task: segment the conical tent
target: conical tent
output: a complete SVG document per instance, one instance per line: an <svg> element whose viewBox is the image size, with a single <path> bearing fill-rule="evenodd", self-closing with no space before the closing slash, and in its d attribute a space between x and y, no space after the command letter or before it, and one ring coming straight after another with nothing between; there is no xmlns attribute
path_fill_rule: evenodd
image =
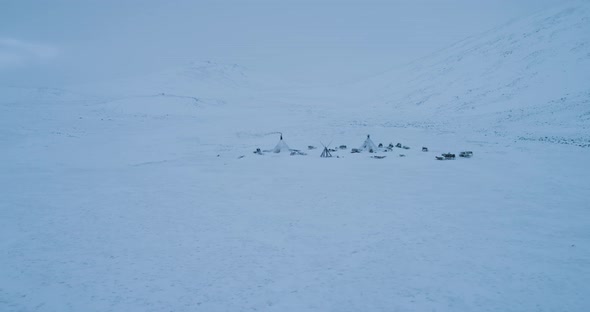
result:
<svg viewBox="0 0 590 312"><path fill-rule="evenodd" d="M272 152L277 153L285 152L289 152L290 150L289 146L283 141L283 138L281 134L280 139L280 140L277 144L274 149L271 150Z"/></svg>
<svg viewBox="0 0 590 312"><path fill-rule="evenodd" d="M367 138L363 144L360 149L363 150L370 151L368 152L373 152L377 151L377 147L370 138L370 135L367 135Z"/></svg>
<svg viewBox="0 0 590 312"><path fill-rule="evenodd" d="M324 147L324 149L321 155L322 158L325 158L332 157L332 156L328 148L326 147Z"/></svg>

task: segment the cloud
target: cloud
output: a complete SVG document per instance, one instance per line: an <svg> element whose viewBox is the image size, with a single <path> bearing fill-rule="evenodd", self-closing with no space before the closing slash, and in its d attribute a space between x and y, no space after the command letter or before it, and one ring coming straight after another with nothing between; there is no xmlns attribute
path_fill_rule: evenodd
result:
<svg viewBox="0 0 590 312"><path fill-rule="evenodd" d="M59 50L52 46L20 40L12 38L0 38L0 67L11 67L28 65L32 63L46 62L54 58L59 54Z"/></svg>

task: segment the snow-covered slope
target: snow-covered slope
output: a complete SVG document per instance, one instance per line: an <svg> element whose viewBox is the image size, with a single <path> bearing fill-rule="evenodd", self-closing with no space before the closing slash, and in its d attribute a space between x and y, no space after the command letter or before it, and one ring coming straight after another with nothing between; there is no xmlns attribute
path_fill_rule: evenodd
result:
<svg viewBox="0 0 590 312"><path fill-rule="evenodd" d="M208 61L193 61L165 70L156 71L146 75L128 77L124 77L111 81L81 85L70 86L71 89L89 94L129 96L142 96L160 94L191 96L197 98L205 98L228 99L249 97L253 94L279 88L286 88L287 82L270 75L246 68L237 64L225 64Z"/></svg>
<svg viewBox="0 0 590 312"><path fill-rule="evenodd" d="M367 121L398 126L405 125L439 128L467 132L482 131L524 139L544 139L588 146L590 142L590 49L590 2L573 2L521 19L464 40L404 67L389 71L357 84L354 93L361 94L354 100L366 102L366 97L371 97L371 116L367 116Z"/></svg>

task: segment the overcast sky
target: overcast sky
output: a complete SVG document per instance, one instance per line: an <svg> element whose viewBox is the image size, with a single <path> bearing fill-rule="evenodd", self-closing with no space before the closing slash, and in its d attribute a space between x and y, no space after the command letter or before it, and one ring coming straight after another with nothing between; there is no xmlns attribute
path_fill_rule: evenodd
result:
<svg viewBox="0 0 590 312"><path fill-rule="evenodd" d="M155 71L193 60L208 60L226 63L235 63L295 80L323 83L351 80L403 64L467 37L556 4L560 0L403 0L392 1L352 0L197 1L49 0L0 0L0 85L59 86L80 82L89 82Z"/></svg>

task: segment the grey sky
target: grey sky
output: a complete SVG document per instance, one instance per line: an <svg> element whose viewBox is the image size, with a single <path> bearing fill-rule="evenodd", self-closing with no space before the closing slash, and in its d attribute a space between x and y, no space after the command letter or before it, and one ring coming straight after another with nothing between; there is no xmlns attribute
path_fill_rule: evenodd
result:
<svg viewBox="0 0 590 312"><path fill-rule="evenodd" d="M556 4L560 0L491 0L487 1L453 0L373 1L369 0L263 1L153 1L12 0L0 0L0 84L57 86L83 81L93 81L154 71L191 60L208 60L240 64L296 80L317 83L327 83L353 79L402 64L446 46L463 38Z"/></svg>

